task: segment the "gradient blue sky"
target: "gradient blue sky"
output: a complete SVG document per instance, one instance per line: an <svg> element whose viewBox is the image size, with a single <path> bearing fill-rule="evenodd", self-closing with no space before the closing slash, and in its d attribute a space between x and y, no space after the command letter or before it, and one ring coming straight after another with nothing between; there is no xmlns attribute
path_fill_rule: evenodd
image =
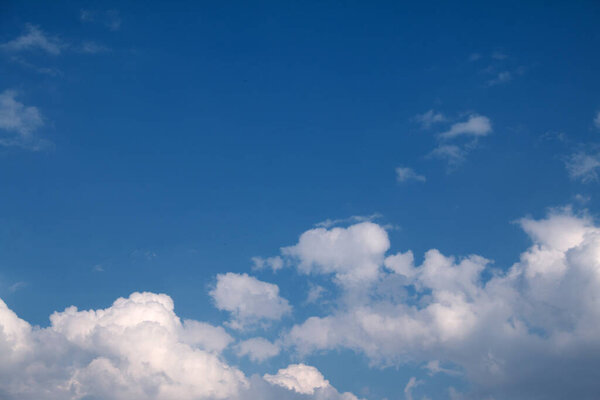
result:
<svg viewBox="0 0 600 400"><path fill-rule="evenodd" d="M272 341L312 315L323 315L336 306L338 286L325 276L306 276L289 266L277 272L253 271L252 257L273 257L321 221L336 220L345 228L366 217L387 230L391 246L388 254L413 250L417 266L431 247L458 258L477 253L493 261L492 269L506 272L532 243L516 220L545 218L549 207L571 206L573 215L597 216L600 119L600 5L595 1L410 2L78 2L6 1L0 2L0 218L0 296L19 317L34 325L48 326L48 315L74 304L80 309L101 309L137 290L167 294L174 300L178 316L221 325L230 317L216 308L209 293L219 273L246 273L276 285L295 311L260 334ZM301 355L291 348L260 364L225 352L223 357L249 374L272 373L298 360L316 366L337 389L370 399L403 399L406 382L413 376L425 382L414 388L414 397L447 398L449 385L467 393L474 387L468 378L451 374L428 375L419 361L397 362L390 366L373 365L363 353L344 348ZM304 304L308 290L318 283L331 295L327 303ZM489 125L473 129L460 124L479 118ZM236 340L258 335L229 329ZM442 157L439 150L453 145L454 158ZM494 274L485 269L483 281Z"/></svg>

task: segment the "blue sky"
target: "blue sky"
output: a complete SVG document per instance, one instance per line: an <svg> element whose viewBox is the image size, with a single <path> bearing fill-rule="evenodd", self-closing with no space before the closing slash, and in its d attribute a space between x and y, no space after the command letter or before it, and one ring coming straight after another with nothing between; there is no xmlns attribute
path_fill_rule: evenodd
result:
<svg viewBox="0 0 600 400"><path fill-rule="evenodd" d="M58 331L73 348L65 354L39 356L84 371L104 353L77 341L48 317L74 304L79 310L108 309L121 296L136 307L165 303L155 294L166 293L176 306L168 318L207 322L227 345L222 348L187 340L196 327L177 337L196 355L207 351L219 365L240 369L243 379L231 378L228 391L179 393L179 398L320 396L335 399L347 392L364 399L481 398L563 398L564 394L546 382L536 366L554 362L570 394L589 399L600 390L587 366L598 366L600 342L590 339L581 321L597 321L598 300L564 299L561 290L584 294L599 272L598 259L575 255L595 251L600 150L599 7L595 2L378 2L217 2L143 3L99 2L36 2L8 0L0 4L0 299L34 332L29 347L41 346ZM290 365L311 368L307 376L324 376L331 384L312 387L313 393L287 387L276 372ZM57 398L132 398L140 394L109 392L82 372L77 388ZM6 382L29 378L15 373L23 364L9 364L0 369L0 391L7 399L27 397ZM505 372L516 360L502 353L522 347L533 362L521 381ZM359 310L376 317L390 332L359 332ZM505 336L481 328L509 322L525 330ZM149 389L137 381L145 398L170 398L159 382ZM576 318L540 317L554 301ZM9 349L24 338L0 319ZM567 335L571 344L550 358L545 350ZM489 305L517 298L506 315ZM553 270L551 289L540 289L541 274ZM124 377L135 362L125 356L117 369ZM188 380L161 364L154 367L175 379ZM90 362L69 360L84 347ZM46 390L57 382L37 379ZM233 390L246 378L250 389ZM133 292L150 292L142 302ZM481 364L497 366L484 375ZM518 274L525 282L510 282Z"/></svg>

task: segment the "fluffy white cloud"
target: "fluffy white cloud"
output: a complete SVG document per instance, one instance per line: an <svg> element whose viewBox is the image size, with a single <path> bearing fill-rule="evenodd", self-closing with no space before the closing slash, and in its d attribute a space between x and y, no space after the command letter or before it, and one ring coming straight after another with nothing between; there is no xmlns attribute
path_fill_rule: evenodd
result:
<svg viewBox="0 0 600 400"><path fill-rule="evenodd" d="M242 372L229 366L213 353L207 352L185 342L187 326L183 325L173 311L173 302L168 296L149 293L134 293L128 298L119 298L107 309L80 311L74 307L52 314L50 327L43 329L34 328L19 318L1 302L0 307L0 346L3 356L0 362L0 391L6 399L76 399L87 398L110 399L127 399L144 398L169 400L174 399L232 398L249 383Z"/></svg>
<svg viewBox="0 0 600 400"><path fill-rule="evenodd" d="M238 369L228 365L217 353L232 339L221 328L195 321L181 322L175 313L171 298L163 294L145 293L134 293L127 298L119 298L107 309L80 311L74 307L52 314L50 327L45 328L33 327L21 319L0 299L0 393L3 400L81 400L85 399L106 400L146 399L151 400L214 400L219 399L242 400L309 400L358 400L350 393L339 394L312 366L308 371L298 370L293 366L287 369L287 382L280 372L268 381L256 375L248 378ZM309 394L299 397L298 390Z"/></svg>
<svg viewBox="0 0 600 400"><path fill-rule="evenodd" d="M27 106L16 100L17 92L13 90L6 90L0 94L0 129L9 132L9 135L0 135L0 145L7 146L19 146L35 150L37 150L44 146L47 142L40 140L34 136L34 132L44 124L41 114L37 108L32 106Z"/></svg>
<svg viewBox="0 0 600 400"><path fill-rule="evenodd" d="M296 245L281 249L284 255L295 258L299 261L298 268L303 273L333 274L337 282L347 288L354 288L366 285L378 278L384 255L390 245L387 233L381 226L371 222L364 222L345 228L337 227L332 229L318 228L304 232Z"/></svg>
<svg viewBox="0 0 600 400"><path fill-rule="evenodd" d="M255 362L262 362L267 359L276 356L280 353L280 346L260 337L256 337L243 341L236 346L236 352L239 357L246 356Z"/></svg>
<svg viewBox="0 0 600 400"><path fill-rule="evenodd" d="M423 182L426 182L426 177L417 173L416 171L411 168L407 167L397 167L396 172L397 182L404 182L412 180Z"/></svg>
<svg viewBox="0 0 600 400"><path fill-rule="evenodd" d="M571 179L575 180L579 180L582 182L587 183L598 180L598 175L597 170L600 166L600 154L587 153L583 152L577 152L566 158L565 163L566 168Z"/></svg>
<svg viewBox="0 0 600 400"><path fill-rule="evenodd" d="M472 385L474 399L492 395L496 398L593 398L599 389L598 370L594 367L600 360L600 230L589 217L575 215L568 209L553 211L543 220L524 219L519 222L534 243L506 273L494 272L491 278L484 279L481 274L490 265L487 259L474 255L461 259L445 256L435 249L428 251L421 265L415 266L411 251L389 256L382 262L392 273L381 275L373 289L371 298L360 303L340 303L332 314L321 317L312 317L291 329L283 340L302 354L318 351L347 348L363 353L376 365L396 365L408 362L424 362L437 372L456 374L460 371ZM398 294L404 288L410 288L414 295L401 295L390 298L378 296L377 288L396 284Z"/></svg>
<svg viewBox="0 0 600 400"><path fill-rule="evenodd" d="M441 139L451 139L459 136L480 137L488 135L492 130L491 122L488 117L475 114L470 116L466 121L453 124L448 131L444 132L439 135Z"/></svg>
<svg viewBox="0 0 600 400"><path fill-rule="evenodd" d="M269 320L279 320L286 314L291 313L291 307L286 299L279 296L279 289L277 285L261 281L246 274L227 273L218 275L216 285L209 293L218 309L230 312L232 317L228 325L235 329L243 329L254 326L262 321Z"/></svg>
<svg viewBox="0 0 600 400"><path fill-rule="evenodd" d="M58 55L66 45L57 37L50 37L37 27L29 24L26 27L26 32L22 35L10 41L0 45L0 49L11 51L23 51L35 49L41 50L53 55Z"/></svg>
<svg viewBox="0 0 600 400"><path fill-rule="evenodd" d="M330 386L329 382L323 376L315 367L303 364L293 364L284 369L280 369L277 374L273 375L265 374L264 378L267 382L293 390L301 394L314 394L316 389L323 388Z"/></svg>
<svg viewBox="0 0 600 400"><path fill-rule="evenodd" d="M184 320L182 329L180 335L182 342L202 349L211 352L221 353L234 339L227 333L223 327L219 327L203 322L192 320Z"/></svg>

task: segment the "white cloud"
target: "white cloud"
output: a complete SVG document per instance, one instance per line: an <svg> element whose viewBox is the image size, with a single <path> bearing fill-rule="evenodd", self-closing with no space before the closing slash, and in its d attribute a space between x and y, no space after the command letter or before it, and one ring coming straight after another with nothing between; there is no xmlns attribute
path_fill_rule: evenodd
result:
<svg viewBox="0 0 600 400"><path fill-rule="evenodd" d="M196 321L181 321L175 313L172 299L164 294L134 293L127 298L119 298L109 308L84 311L71 307L50 316L51 325L46 328L33 327L21 319L0 299L0 392L3 400L47 400L70 399L125 400L137 399L160 400L214 400L218 399L239 400L298 400L297 390L313 393L301 398L316 400L358 400L350 393L339 394L315 369L307 370L291 366L268 381L256 375L248 378L238 369L227 364L218 353L231 339L221 328Z"/></svg>
<svg viewBox="0 0 600 400"><path fill-rule="evenodd" d="M405 399L408 400L413 400L412 391L414 388L424 383L420 380L415 379L417 378L415 377L411 377L406 385L404 389Z"/></svg>
<svg viewBox="0 0 600 400"><path fill-rule="evenodd" d="M263 270L268 268L276 272L284 267L284 263L283 259L279 256L264 258L260 257L252 257L253 265L253 270Z"/></svg>
<svg viewBox="0 0 600 400"><path fill-rule="evenodd" d="M584 183L587 183L598 180L598 175L597 170L600 166L600 154L590 154L582 152L576 152L565 159L565 166L571 179L580 181Z"/></svg>
<svg viewBox="0 0 600 400"><path fill-rule="evenodd" d="M439 135L441 139L450 139L461 136L476 137L480 137L487 136L492 130L491 122L489 118L481 115L473 114L466 121L453 124L448 131L444 132Z"/></svg>
<svg viewBox="0 0 600 400"><path fill-rule="evenodd" d="M417 122L420 123L422 128L426 129L430 128L434 124L446 121L445 117L442 113L434 111L435 110L431 109L424 113L416 115L413 119Z"/></svg>
<svg viewBox="0 0 600 400"><path fill-rule="evenodd" d="M396 167L396 172L397 182L404 182L412 180L422 182L426 182L426 177L419 174L411 168L407 167Z"/></svg>
<svg viewBox="0 0 600 400"><path fill-rule="evenodd" d="M534 244L520 256L520 260L504 273L494 272L485 280L481 273L489 268L490 260L474 255L459 259L447 256L434 249L427 251L422 265L414 266L414 258L409 252L388 256L383 263L393 272L379 277L372 294L389 281L400 282L417 294L410 298L399 296L390 299L372 296L359 303L340 302L331 314L319 317L311 317L291 329L284 338L286 345L294 348L301 354L346 348L365 354L375 366L401 365L407 362L426 362L432 372L463 371L477 398L487 397L524 399L531 398L592 398L598 389L595 366L600 360L600 296L600 230L589 217L574 215L569 209L551 210L547 217L541 220L523 219L519 222Z"/></svg>
<svg viewBox="0 0 600 400"><path fill-rule="evenodd" d="M600 129L600 111L598 111L593 121L596 128Z"/></svg>
<svg viewBox="0 0 600 400"><path fill-rule="evenodd" d="M181 399L230 398L249 384L242 372L226 364L217 356L186 344L181 338L184 328L173 311L173 302L168 296L149 293L134 293L128 298L117 299L110 308L99 310L79 311L74 307L52 314L50 327L42 329L34 328L19 318L0 301L0 346L3 356L0 362L0 391L6 399L40 399L77 398L120 399L145 398L169 400L175 398Z"/></svg>
<svg viewBox="0 0 600 400"><path fill-rule="evenodd" d="M210 324L193 320L184 320L180 335L183 342L210 352L221 353L234 339L227 333L223 327L218 326L214 326Z"/></svg>
<svg viewBox="0 0 600 400"><path fill-rule="evenodd" d="M303 364L293 364L284 369L280 369L277 374L273 375L265 374L264 379L269 383L287 388L301 394L314 394L315 390L319 388L325 388L330 386L329 382L323 376L315 367Z"/></svg>
<svg viewBox="0 0 600 400"><path fill-rule="evenodd" d="M298 269L303 273L333 274L337 283L347 288L355 288L367 285L378 278L384 253L388 250L390 244L387 233L383 228L373 222L364 222L345 228L336 227L329 230L322 228L317 228L306 231L301 235L297 244L293 246L283 248L282 253L299 261Z"/></svg>
<svg viewBox="0 0 600 400"><path fill-rule="evenodd" d="M277 356L280 352L280 348L278 345L271 342L266 339L260 337L256 337L243 341L236 346L236 354L241 357L246 356L251 360L255 362L262 362L267 359Z"/></svg>
<svg viewBox="0 0 600 400"><path fill-rule="evenodd" d="M34 25L27 24L25 33L15 39L0 45L0 49L16 52L37 49L53 55L57 55L61 53L62 49L66 47L66 44L62 42L59 38L46 35L44 32Z"/></svg>
<svg viewBox="0 0 600 400"><path fill-rule="evenodd" d="M279 296L279 289L277 285L261 281L246 274L225 273L217 275L217 282L214 288L209 293L218 309L227 311L231 313L230 326L235 329L244 329L255 326L262 321L279 320L286 314L292 312L287 300Z"/></svg>
<svg viewBox="0 0 600 400"><path fill-rule="evenodd" d="M9 135L0 136L0 145L5 146L18 146L38 151L50 143L38 138L33 133L43 125L44 121L37 107L27 106L17 100L17 92L13 90L6 90L0 94L0 129L9 133Z"/></svg>
<svg viewBox="0 0 600 400"><path fill-rule="evenodd" d="M353 223L365 222L369 222L373 221L382 217L382 215L378 213L374 213L370 215L354 215L346 218L334 219L327 219L316 224L315 225L316 227L329 228L333 226L344 224Z"/></svg>
<svg viewBox="0 0 600 400"><path fill-rule="evenodd" d="M448 144L442 144L444 145L439 145L431 152L429 156L442 159L447 162L449 167L455 167L459 165L464 162L468 151L461 146Z"/></svg>

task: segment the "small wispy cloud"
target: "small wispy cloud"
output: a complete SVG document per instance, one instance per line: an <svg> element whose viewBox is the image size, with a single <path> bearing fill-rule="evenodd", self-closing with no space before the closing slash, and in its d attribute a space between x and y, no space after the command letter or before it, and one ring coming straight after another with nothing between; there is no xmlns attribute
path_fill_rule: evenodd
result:
<svg viewBox="0 0 600 400"><path fill-rule="evenodd" d="M478 60L482 58L481 54L477 53L473 53L469 56L468 60L471 62L477 61Z"/></svg>
<svg viewBox="0 0 600 400"><path fill-rule="evenodd" d="M103 45L99 44L95 42L87 41L88 42L83 42L80 49L81 52L89 54L95 54L109 52L110 50L109 48Z"/></svg>
<svg viewBox="0 0 600 400"><path fill-rule="evenodd" d="M112 31L117 31L121 28L122 20L120 13L116 10L99 11L95 10L83 9L80 12L80 20L83 22L98 22L102 24Z"/></svg>
<svg viewBox="0 0 600 400"><path fill-rule="evenodd" d="M443 114L432 109L431 109L424 113L416 115L413 120L420 124L423 129L428 129L434 124L446 121L446 119Z"/></svg>
<svg viewBox="0 0 600 400"><path fill-rule="evenodd" d="M455 123L451 126L449 130L438 135L442 139L451 139L460 136L482 137L487 135L492 132L492 126L489 118L481 115L473 114L468 117L467 121Z"/></svg>
<svg viewBox="0 0 600 400"><path fill-rule="evenodd" d="M26 286L27 286L27 283L22 281L19 281L9 286L8 289L10 293L13 293Z"/></svg>
<svg viewBox="0 0 600 400"><path fill-rule="evenodd" d="M31 150L39 150L50 144L48 141L37 138L33 133L45 124L40 112L37 107L31 106L26 106L17 100L17 92L14 90L6 90L0 94L0 129L8 133L0 137L0 146L19 146Z"/></svg>
<svg viewBox="0 0 600 400"><path fill-rule="evenodd" d="M405 399L408 400L413 400L412 390L416 387L425 383L421 380L417 380L416 377L411 377L408 382L404 389Z"/></svg>
<svg viewBox="0 0 600 400"><path fill-rule="evenodd" d="M577 152L572 154L565 159L565 166L569 175L572 180L578 180L584 183L587 183L598 180L598 168L600 168L600 153L592 154L581 152Z"/></svg>
<svg viewBox="0 0 600 400"><path fill-rule="evenodd" d="M492 51L491 57L496 60L503 60L509 57L508 56L508 55L503 52L499 51L494 51L493 53Z"/></svg>
<svg viewBox="0 0 600 400"><path fill-rule="evenodd" d="M345 224L351 223L352 224L363 222L368 222L376 220L383 217L380 213L375 213L370 215L354 215L346 218L334 219L329 219L319 222L315 224L316 227L329 228L336 225Z"/></svg>
<svg viewBox="0 0 600 400"><path fill-rule="evenodd" d="M503 71L498 73L495 77L491 79L487 82L487 86L493 86L510 82L513 78L513 76L511 72L507 71Z"/></svg>
<svg viewBox="0 0 600 400"><path fill-rule="evenodd" d="M419 174L413 169L409 167L397 167L395 171L396 171L396 177L397 181L403 183L403 182L412 181L425 182L427 178L423 175Z"/></svg>
<svg viewBox="0 0 600 400"><path fill-rule="evenodd" d="M429 157L437 158L446 161L450 169L453 169L464 162L468 152L460 146L456 145L444 144L436 147L428 156Z"/></svg>
<svg viewBox="0 0 600 400"><path fill-rule="evenodd" d="M0 44L0 49L12 52L17 52L35 50L40 50L53 55L58 55L68 45L57 37L49 36L38 27L28 23L25 27L25 32L20 36L6 43Z"/></svg>
<svg viewBox="0 0 600 400"><path fill-rule="evenodd" d="M600 111L598 111L593 121L596 128L600 129Z"/></svg>

